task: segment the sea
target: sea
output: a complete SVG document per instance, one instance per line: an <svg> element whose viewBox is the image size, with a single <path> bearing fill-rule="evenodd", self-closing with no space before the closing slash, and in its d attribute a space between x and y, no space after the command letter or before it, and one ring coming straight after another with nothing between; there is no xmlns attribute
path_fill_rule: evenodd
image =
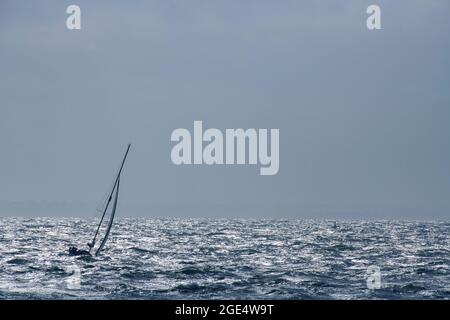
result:
<svg viewBox="0 0 450 320"><path fill-rule="evenodd" d="M40 218L0 218L0 299L450 299L450 222L358 221L259 219L121 218L116 220L105 248L99 256L70 256L67 249L73 245L85 250L97 227L97 220L76 218Z"/></svg>

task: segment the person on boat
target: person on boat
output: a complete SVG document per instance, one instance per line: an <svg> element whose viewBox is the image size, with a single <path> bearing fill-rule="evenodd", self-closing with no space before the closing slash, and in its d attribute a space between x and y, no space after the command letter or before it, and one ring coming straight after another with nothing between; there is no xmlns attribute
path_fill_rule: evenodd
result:
<svg viewBox="0 0 450 320"><path fill-rule="evenodd" d="M69 250L69 254L73 256L90 255L90 252L86 250L80 250L75 247L70 247Z"/></svg>

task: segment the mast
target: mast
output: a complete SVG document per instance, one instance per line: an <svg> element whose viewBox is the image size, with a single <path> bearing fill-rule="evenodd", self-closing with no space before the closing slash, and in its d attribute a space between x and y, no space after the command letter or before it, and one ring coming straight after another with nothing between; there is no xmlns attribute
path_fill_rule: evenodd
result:
<svg viewBox="0 0 450 320"><path fill-rule="evenodd" d="M94 247L96 239L97 236L106 213L110 203L112 199L112 197L116 188L118 189L118 185L121 173L123 168L129 151L131 146L129 143L124 156L118 173L113 186L106 205L104 210L103 211L101 219L99 224L94 235L93 239L91 243L88 243L89 248L89 252ZM117 189L116 198L117 201L118 191ZM115 205L114 207L114 212L115 210ZM97 252L98 253L99 249Z"/></svg>

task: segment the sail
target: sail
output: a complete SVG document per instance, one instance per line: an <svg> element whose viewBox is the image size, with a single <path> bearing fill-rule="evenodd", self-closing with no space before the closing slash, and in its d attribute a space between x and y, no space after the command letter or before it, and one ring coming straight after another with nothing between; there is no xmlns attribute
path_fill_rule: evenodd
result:
<svg viewBox="0 0 450 320"><path fill-rule="evenodd" d="M118 198L120 181L120 177L118 178L116 190L115 197L109 222L105 231L105 234L103 239L102 240L100 245L95 254L97 256L99 253L103 248L109 236L113 222L117 206L117 202Z"/></svg>
<svg viewBox="0 0 450 320"><path fill-rule="evenodd" d="M119 189L119 183L122 170L129 151L131 145L129 144L126 151L123 159L118 173L115 180L114 184L104 208L102 216L92 240L88 245L89 247L89 253L95 246L97 237L99 234L104 236L101 239L100 244L96 250L95 255L97 256L104 246L107 240L111 230L114 218L116 212L117 204ZM114 195L114 200L111 212L108 212L108 209L113 197Z"/></svg>

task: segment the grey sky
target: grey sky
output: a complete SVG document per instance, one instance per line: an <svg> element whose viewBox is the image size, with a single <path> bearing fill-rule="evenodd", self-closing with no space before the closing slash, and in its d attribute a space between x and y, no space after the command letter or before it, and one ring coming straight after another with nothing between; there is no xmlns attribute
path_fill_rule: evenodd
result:
<svg viewBox="0 0 450 320"><path fill-rule="evenodd" d="M134 144L121 183L121 216L237 216L448 219L450 211L450 72L450 2L446 0L426 1L376 1L382 8L382 30L370 32L365 27L365 9L373 1L170 1L133 1L133 5L123 1L0 1L0 215L91 215L111 182L127 143ZM170 133L177 128L192 128L193 120L203 120L205 127L226 128L280 128L280 170L277 176L260 176L258 166L174 166L170 159ZM66 7L74 2L82 8L82 31L70 31L65 28Z"/></svg>

